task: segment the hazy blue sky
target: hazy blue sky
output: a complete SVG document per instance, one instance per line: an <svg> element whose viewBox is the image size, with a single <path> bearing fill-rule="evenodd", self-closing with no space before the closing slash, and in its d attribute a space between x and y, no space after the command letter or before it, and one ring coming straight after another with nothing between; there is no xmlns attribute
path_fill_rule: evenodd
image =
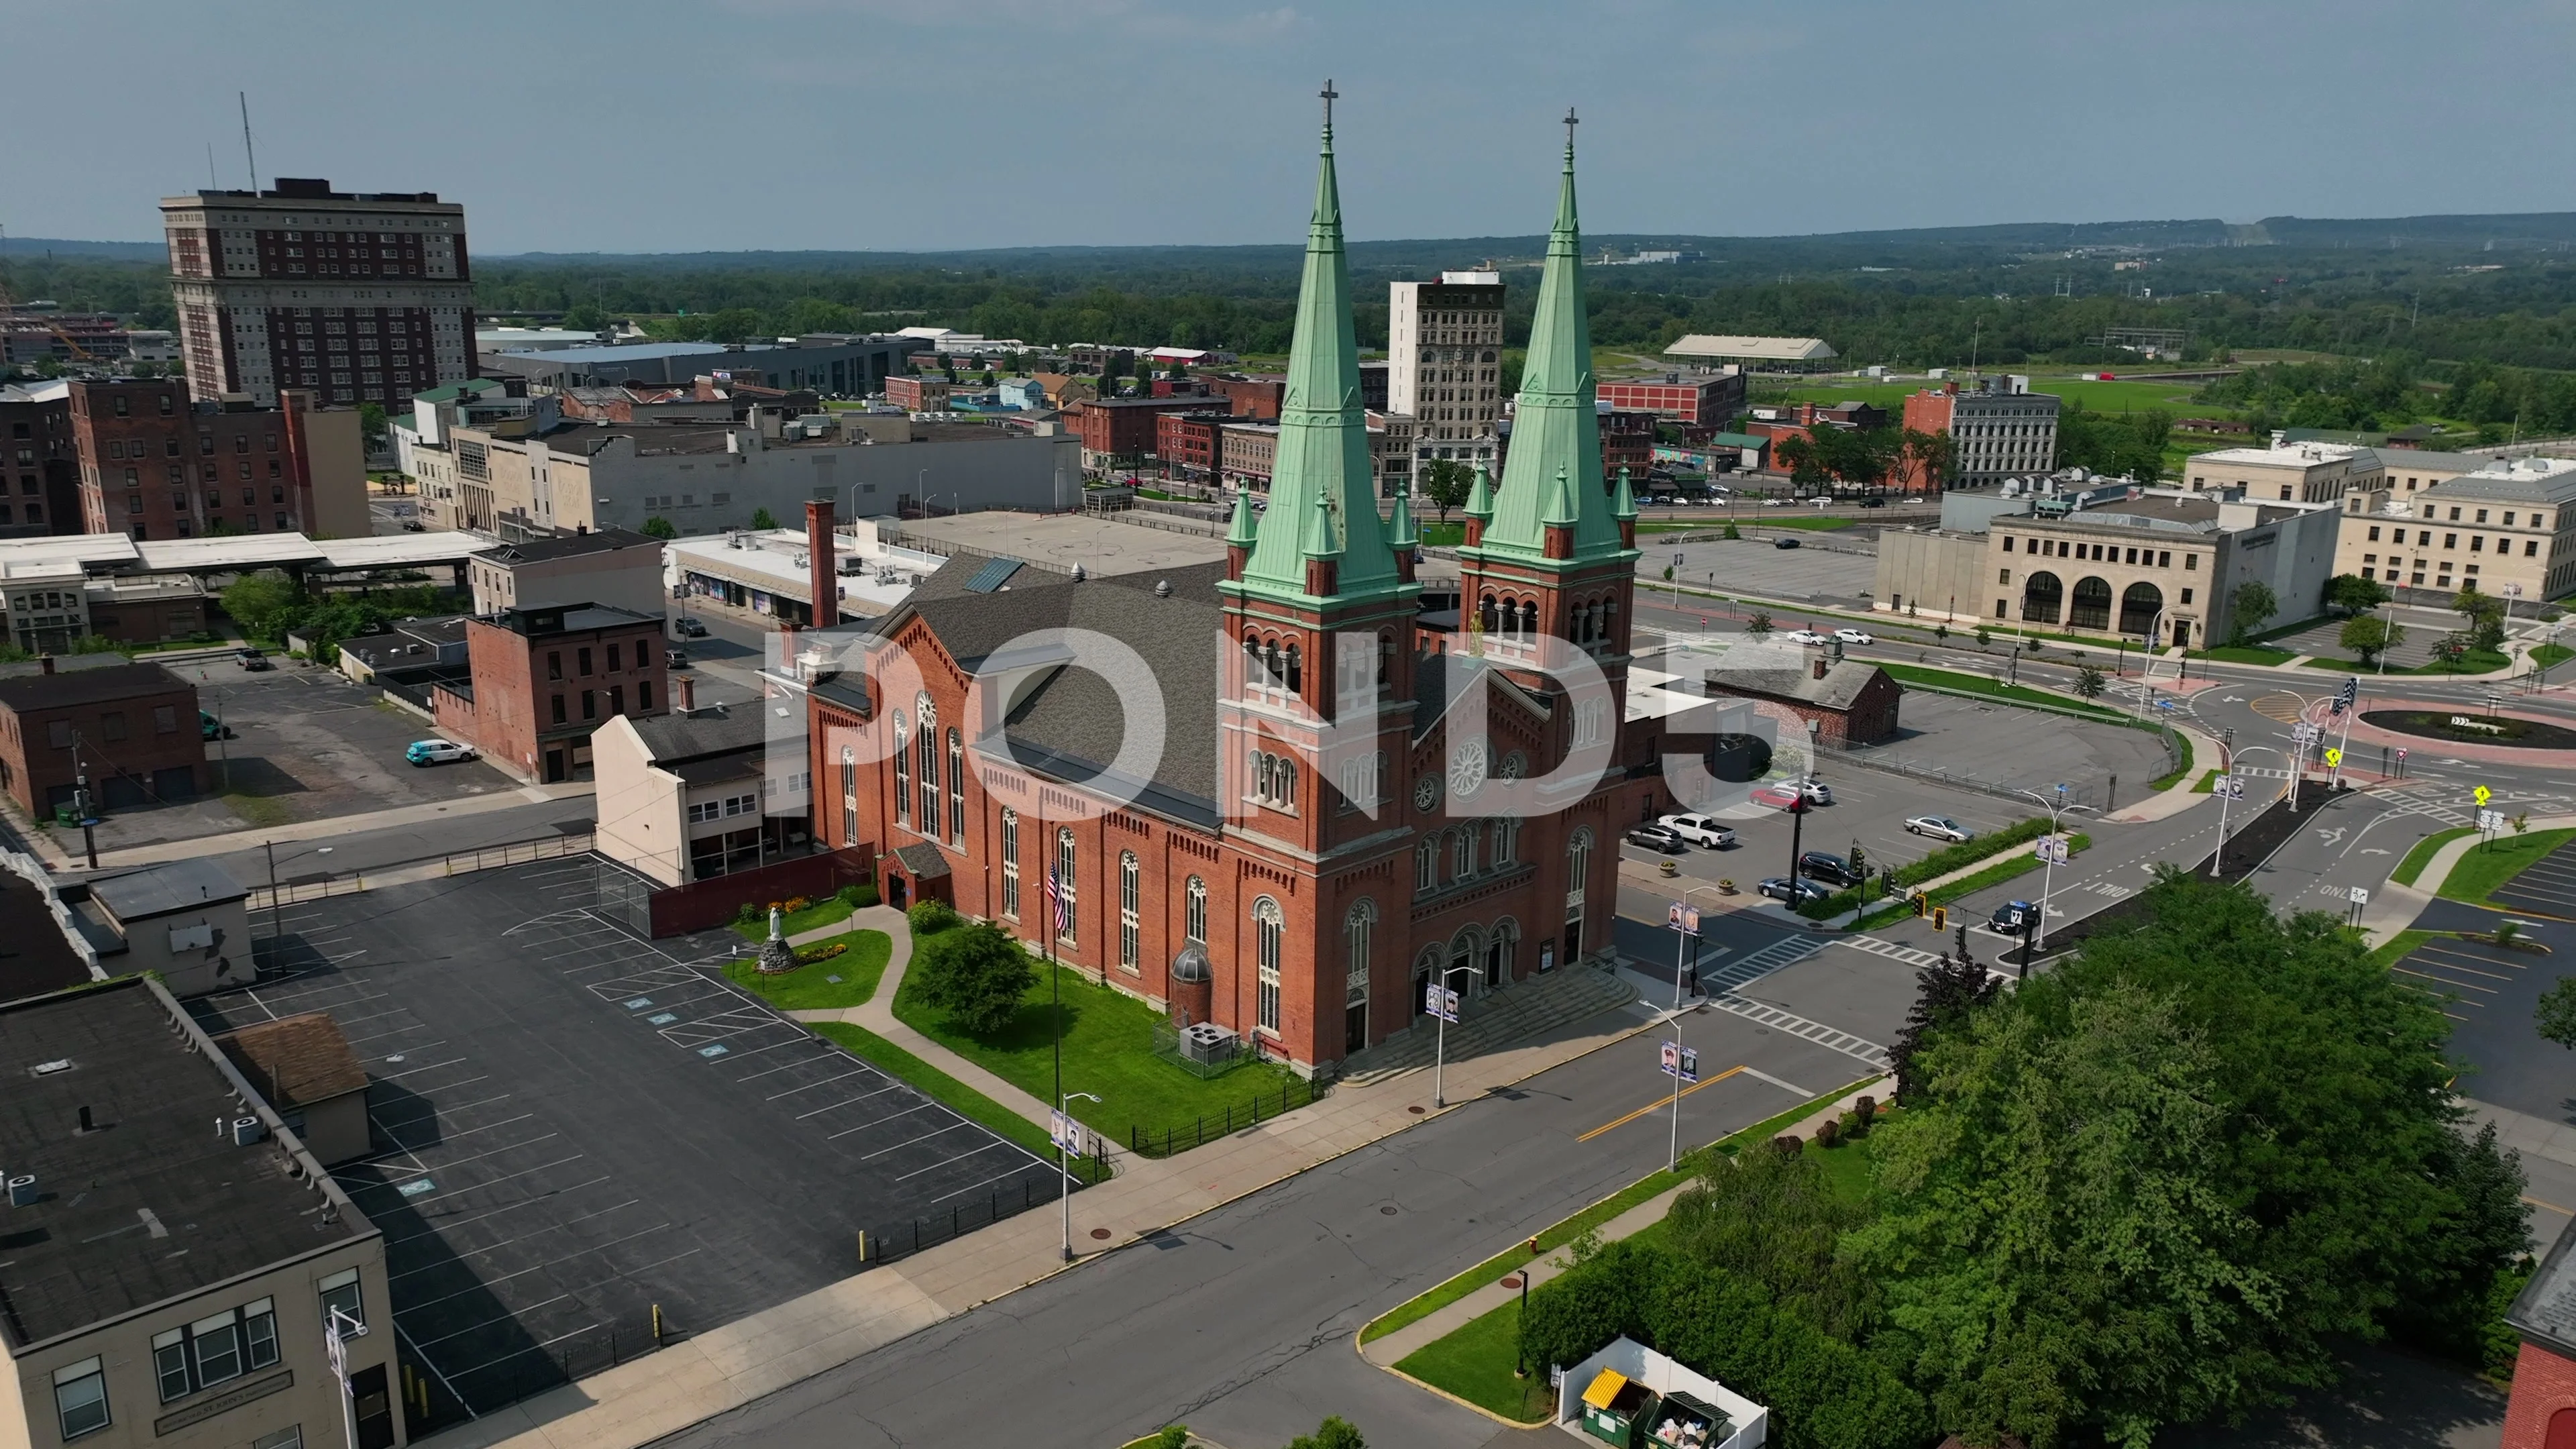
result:
<svg viewBox="0 0 2576 1449"><path fill-rule="evenodd" d="M1523 235L1545 227L1563 109L1580 107L1586 228L1595 232L1778 233L2038 220L2576 210L2576 128L2567 123L2576 5L2569 0L2203 0L1749 4L1648 0L1228 4L1218 0L740 0L729 3L34 3L0 0L12 122L0 149L0 222L14 236L156 239L158 196L206 185L208 141L225 186L245 177L234 90L250 90L261 175L326 176L345 189L428 189L465 202L476 250L910 249L1034 244L1295 241L1309 200L1318 87L1337 81L1345 210L1354 237Z"/></svg>

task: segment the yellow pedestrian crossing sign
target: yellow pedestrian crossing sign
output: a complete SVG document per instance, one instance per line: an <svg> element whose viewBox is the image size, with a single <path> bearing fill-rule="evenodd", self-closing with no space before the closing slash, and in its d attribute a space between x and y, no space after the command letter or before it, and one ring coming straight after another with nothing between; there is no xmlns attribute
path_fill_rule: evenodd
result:
<svg viewBox="0 0 2576 1449"><path fill-rule="evenodd" d="M2478 785L2473 792L2473 798L2476 804L2482 807L2488 804L2493 796L2491 790L2486 785Z"/></svg>
<svg viewBox="0 0 2576 1449"><path fill-rule="evenodd" d="M2330 768L2339 767L2343 752L2338 748L2330 747L2325 750L2323 755L2324 763Z"/></svg>

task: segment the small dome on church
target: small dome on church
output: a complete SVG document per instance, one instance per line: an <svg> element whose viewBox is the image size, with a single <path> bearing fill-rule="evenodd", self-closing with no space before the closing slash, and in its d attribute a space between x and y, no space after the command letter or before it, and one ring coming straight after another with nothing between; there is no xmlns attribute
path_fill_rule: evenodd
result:
<svg viewBox="0 0 2576 1449"><path fill-rule="evenodd" d="M1212 978L1210 961L1203 948L1195 944L1184 947L1174 958L1169 973L1171 982L1181 984L1199 984L1209 982Z"/></svg>

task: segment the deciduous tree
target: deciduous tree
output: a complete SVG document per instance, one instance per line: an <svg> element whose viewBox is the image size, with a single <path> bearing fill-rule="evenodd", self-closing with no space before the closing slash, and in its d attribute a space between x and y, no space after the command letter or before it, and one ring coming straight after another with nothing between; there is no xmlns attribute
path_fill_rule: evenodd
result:
<svg viewBox="0 0 2576 1449"><path fill-rule="evenodd" d="M1002 1029L1016 1017L1036 975L1027 952L1017 941L989 923L977 922L938 932L918 944L909 975L921 999L969 1033L983 1035Z"/></svg>

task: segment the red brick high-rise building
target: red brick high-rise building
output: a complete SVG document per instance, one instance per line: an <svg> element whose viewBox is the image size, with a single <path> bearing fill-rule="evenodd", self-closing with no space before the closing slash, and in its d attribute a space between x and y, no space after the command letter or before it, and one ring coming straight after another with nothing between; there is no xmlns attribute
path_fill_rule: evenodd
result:
<svg viewBox="0 0 2576 1449"><path fill-rule="evenodd" d="M275 406L281 388L304 387L326 406L350 406L370 401L399 410L417 393L475 375L474 314L463 208L432 193L339 194L321 179L278 178L274 191L206 191L162 200L189 389L200 401L240 392L261 406Z"/></svg>

